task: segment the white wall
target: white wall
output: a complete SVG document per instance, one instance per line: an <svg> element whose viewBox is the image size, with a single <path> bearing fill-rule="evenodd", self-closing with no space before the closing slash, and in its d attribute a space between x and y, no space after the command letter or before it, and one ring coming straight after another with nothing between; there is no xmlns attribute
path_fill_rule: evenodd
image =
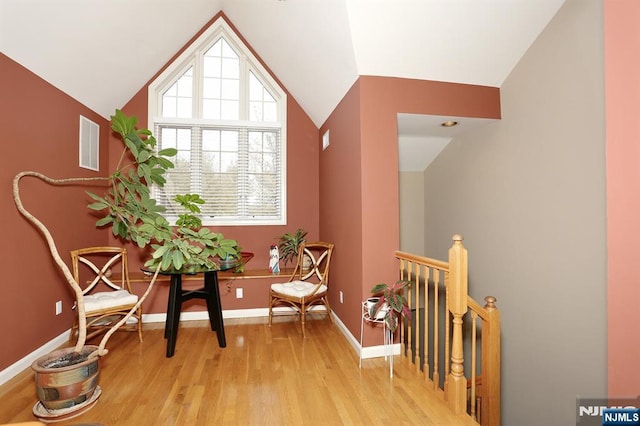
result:
<svg viewBox="0 0 640 426"><path fill-rule="evenodd" d="M480 303L486 295L496 296L502 315L502 389L503 425L575 425L576 397L606 397L606 252L605 229L605 144L603 50L603 8L600 0L568 0L512 72L501 88L502 121L453 140L425 172L425 199L439 199L439 203L426 203L425 217L427 240L425 244L430 257L445 258L453 233L463 234L469 253L470 293Z"/></svg>
<svg viewBox="0 0 640 426"><path fill-rule="evenodd" d="M425 255L424 248L425 241L424 236L425 225L424 218L424 181L423 172L399 172L400 234L400 250L411 253L421 255Z"/></svg>

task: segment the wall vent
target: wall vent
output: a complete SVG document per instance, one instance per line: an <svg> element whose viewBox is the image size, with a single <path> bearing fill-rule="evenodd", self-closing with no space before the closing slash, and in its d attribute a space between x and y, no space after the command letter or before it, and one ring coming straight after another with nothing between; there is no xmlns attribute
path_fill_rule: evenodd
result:
<svg viewBox="0 0 640 426"><path fill-rule="evenodd" d="M90 170L99 171L99 125L83 116L80 116L79 149L79 166Z"/></svg>
<svg viewBox="0 0 640 426"><path fill-rule="evenodd" d="M329 130L328 130L323 134L322 139L322 149L323 151L327 149L330 143L329 138Z"/></svg>

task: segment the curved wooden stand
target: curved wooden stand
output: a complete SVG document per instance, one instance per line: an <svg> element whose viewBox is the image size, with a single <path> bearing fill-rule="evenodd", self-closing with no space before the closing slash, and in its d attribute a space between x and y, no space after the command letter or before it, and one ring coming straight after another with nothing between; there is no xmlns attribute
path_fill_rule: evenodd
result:
<svg viewBox="0 0 640 426"><path fill-rule="evenodd" d="M96 181L104 181L106 178L86 178L52 179L40 173L29 171L17 173L13 181L13 191L14 201L19 212L41 232L47 243L50 253L56 264L62 272L75 295L79 321L78 328L78 339L73 352L80 353L85 349L86 335L86 317L83 294L80 285L75 280L71 272L60 256L52 236L47 227L24 207L20 197L19 182L24 177L34 177L52 185L62 185L75 184L79 182ZM93 406L100 394L96 385L96 390L90 400L69 408L58 410L47 410L40 401L34 406L34 415L44 421L60 421L82 414L78 411L85 412ZM92 359L106 355L108 351L105 347L110 336L130 318L138 309L149 294L157 279L161 267L159 264L145 292L131 310L104 335L100 343L87 358ZM42 413L43 409L47 413Z"/></svg>

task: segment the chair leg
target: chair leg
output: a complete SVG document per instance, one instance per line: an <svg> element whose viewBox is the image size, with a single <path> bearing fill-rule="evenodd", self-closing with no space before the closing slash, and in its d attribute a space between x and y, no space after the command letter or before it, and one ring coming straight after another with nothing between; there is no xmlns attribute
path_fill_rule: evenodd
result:
<svg viewBox="0 0 640 426"><path fill-rule="evenodd" d="M138 317L137 319L138 321L137 325L139 340L141 344L143 342L142 331L142 311L140 307L138 310Z"/></svg>
<svg viewBox="0 0 640 426"><path fill-rule="evenodd" d="M327 312L331 323L333 324L334 322L334 320L331 314L331 308L327 298L326 295L323 299L323 301L327 309Z"/></svg>
<svg viewBox="0 0 640 426"><path fill-rule="evenodd" d="M272 321L273 311L272 313L273 305L273 298L274 297L270 296L269 305L269 319L268 324L270 328L272 325Z"/></svg>
<svg viewBox="0 0 640 426"><path fill-rule="evenodd" d="M78 329L79 325L78 324L78 320L77 316L76 316L73 321L69 336L69 343L73 345L77 340Z"/></svg>
<svg viewBox="0 0 640 426"><path fill-rule="evenodd" d="M306 309L307 309L303 303L301 306L301 313L300 311L301 317L301 319L302 335L304 339L306 337L305 330L305 325Z"/></svg>

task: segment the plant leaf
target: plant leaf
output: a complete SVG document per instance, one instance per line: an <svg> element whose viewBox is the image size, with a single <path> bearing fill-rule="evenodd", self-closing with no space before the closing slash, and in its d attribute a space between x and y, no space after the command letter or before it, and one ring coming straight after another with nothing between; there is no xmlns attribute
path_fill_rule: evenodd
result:
<svg viewBox="0 0 640 426"><path fill-rule="evenodd" d="M166 148L164 149L163 149L158 152L158 156L165 157L171 157L176 156L178 152L176 148ZM164 160L169 162L172 166L174 165L170 161L163 158L159 158L159 160Z"/></svg>
<svg viewBox="0 0 640 426"><path fill-rule="evenodd" d="M172 254L173 266L174 264L175 269L180 270L184 264L184 262L185 258L182 252L178 250L174 250Z"/></svg>
<svg viewBox="0 0 640 426"><path fill-rule="evenodd" d="M96 223L96 227L101 227L109 224L113 222L113 218L110 216L106 216L106 217L99 219Z"/></svg>
<svg viewBox="0 0 640 426"><path fill-rule="evenodd" d="M382 293L386 288L388 288L387 284L383 283L379 283L372 288L371 293L374 294Z"/></svg>
<svg viewBox="0 0 640 426"><path fill-rule="evenodd" d="M103 202L98 202L96 203L92 203L87 206L88 208L92 210L99 211L104 209L108 207L108 204L107 204Z"/></svg>

